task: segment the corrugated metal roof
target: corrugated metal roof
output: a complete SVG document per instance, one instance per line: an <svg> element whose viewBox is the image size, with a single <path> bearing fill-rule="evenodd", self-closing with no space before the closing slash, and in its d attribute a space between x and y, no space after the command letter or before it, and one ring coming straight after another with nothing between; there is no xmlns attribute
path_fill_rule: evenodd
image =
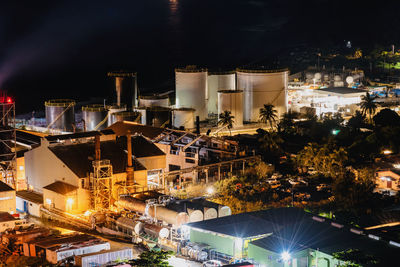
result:
<svg viewBox="0 0 400 267"><path fill-rule="evenodd" d="M65 183L61 181L57 181L44 187L43 188L60 194L64 195L69 193L73 191L78 189L78 187Z"/></svg>
<svg viewBox="0 0 400 267"><path fill-rule="evenodd" d="M5 183L1 181L0 182L0 192L15 191L14 189Z"/></svg>

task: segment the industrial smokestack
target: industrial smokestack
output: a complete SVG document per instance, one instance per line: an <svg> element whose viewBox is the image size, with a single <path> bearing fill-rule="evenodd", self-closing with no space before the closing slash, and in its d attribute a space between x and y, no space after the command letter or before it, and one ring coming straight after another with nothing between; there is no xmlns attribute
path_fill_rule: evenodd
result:
<svg viewBox="0 0 400 267"><path fill-rule="evenodd" d="M126 170L127 174L126 185L130 186L134 185L134 172L132 156L132 140L131 133L132 132L128 131L126 136L127 140L127 166Z"/></svg>
<svg viewBox="0 0 400 267"><path fill-rule="evenodd" d="M95 159L96 161L100 160L101 156L100 141L100 135L96 135L95 138Z"/></svg>
<svg viewBox="0 0 400 267"><path fill-rule="evenodd" d="M115 77L116 94L117 96L117 105L120 106L121 104L121 97L122 87L122 83L124 78L122 77Z"/></svg>

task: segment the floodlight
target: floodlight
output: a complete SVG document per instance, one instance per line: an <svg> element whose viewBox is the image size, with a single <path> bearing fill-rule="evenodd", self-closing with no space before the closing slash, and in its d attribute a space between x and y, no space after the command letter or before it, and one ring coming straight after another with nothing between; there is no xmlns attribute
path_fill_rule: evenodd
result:
<svg viewBox="0 0 400 267"><path fill-rule="evenodd" d="M281 257L283 261L289 261L291 258L291 256L289 252L285 251L281 253Z"/></svg>

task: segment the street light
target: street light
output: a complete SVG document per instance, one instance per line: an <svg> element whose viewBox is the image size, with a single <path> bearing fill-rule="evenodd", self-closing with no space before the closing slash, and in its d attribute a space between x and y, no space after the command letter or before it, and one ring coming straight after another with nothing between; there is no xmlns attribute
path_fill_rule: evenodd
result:
<svg viewBox="0 0 400 267"><path fill-rule="evenodd" d="M289 261L291 258L291 256L289 252L285 251L281 253L281 259L285 262Z"/></svg>

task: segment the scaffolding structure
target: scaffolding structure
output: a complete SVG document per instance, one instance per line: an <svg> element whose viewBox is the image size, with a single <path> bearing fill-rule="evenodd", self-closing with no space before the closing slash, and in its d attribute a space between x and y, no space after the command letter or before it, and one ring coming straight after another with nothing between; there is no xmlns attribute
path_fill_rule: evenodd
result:
<svg viewBox="0 0 400 267"><path fill-rule="evenodd" d="M109 160L96 160L92 162L94 171L91 176L91 181L93 200L93 208L98 211L106 210L110 208L111 203L112 191L112 166Z"/></svg>
<svg viewBox="0 0 400 267"><path fill-rule="evenodd" d="M9 185L15 189L17 189L16 164L16 147L15 108L15 104L10 97L7 97L5 93L0 93L0 164L1 180Z"/></svg>

